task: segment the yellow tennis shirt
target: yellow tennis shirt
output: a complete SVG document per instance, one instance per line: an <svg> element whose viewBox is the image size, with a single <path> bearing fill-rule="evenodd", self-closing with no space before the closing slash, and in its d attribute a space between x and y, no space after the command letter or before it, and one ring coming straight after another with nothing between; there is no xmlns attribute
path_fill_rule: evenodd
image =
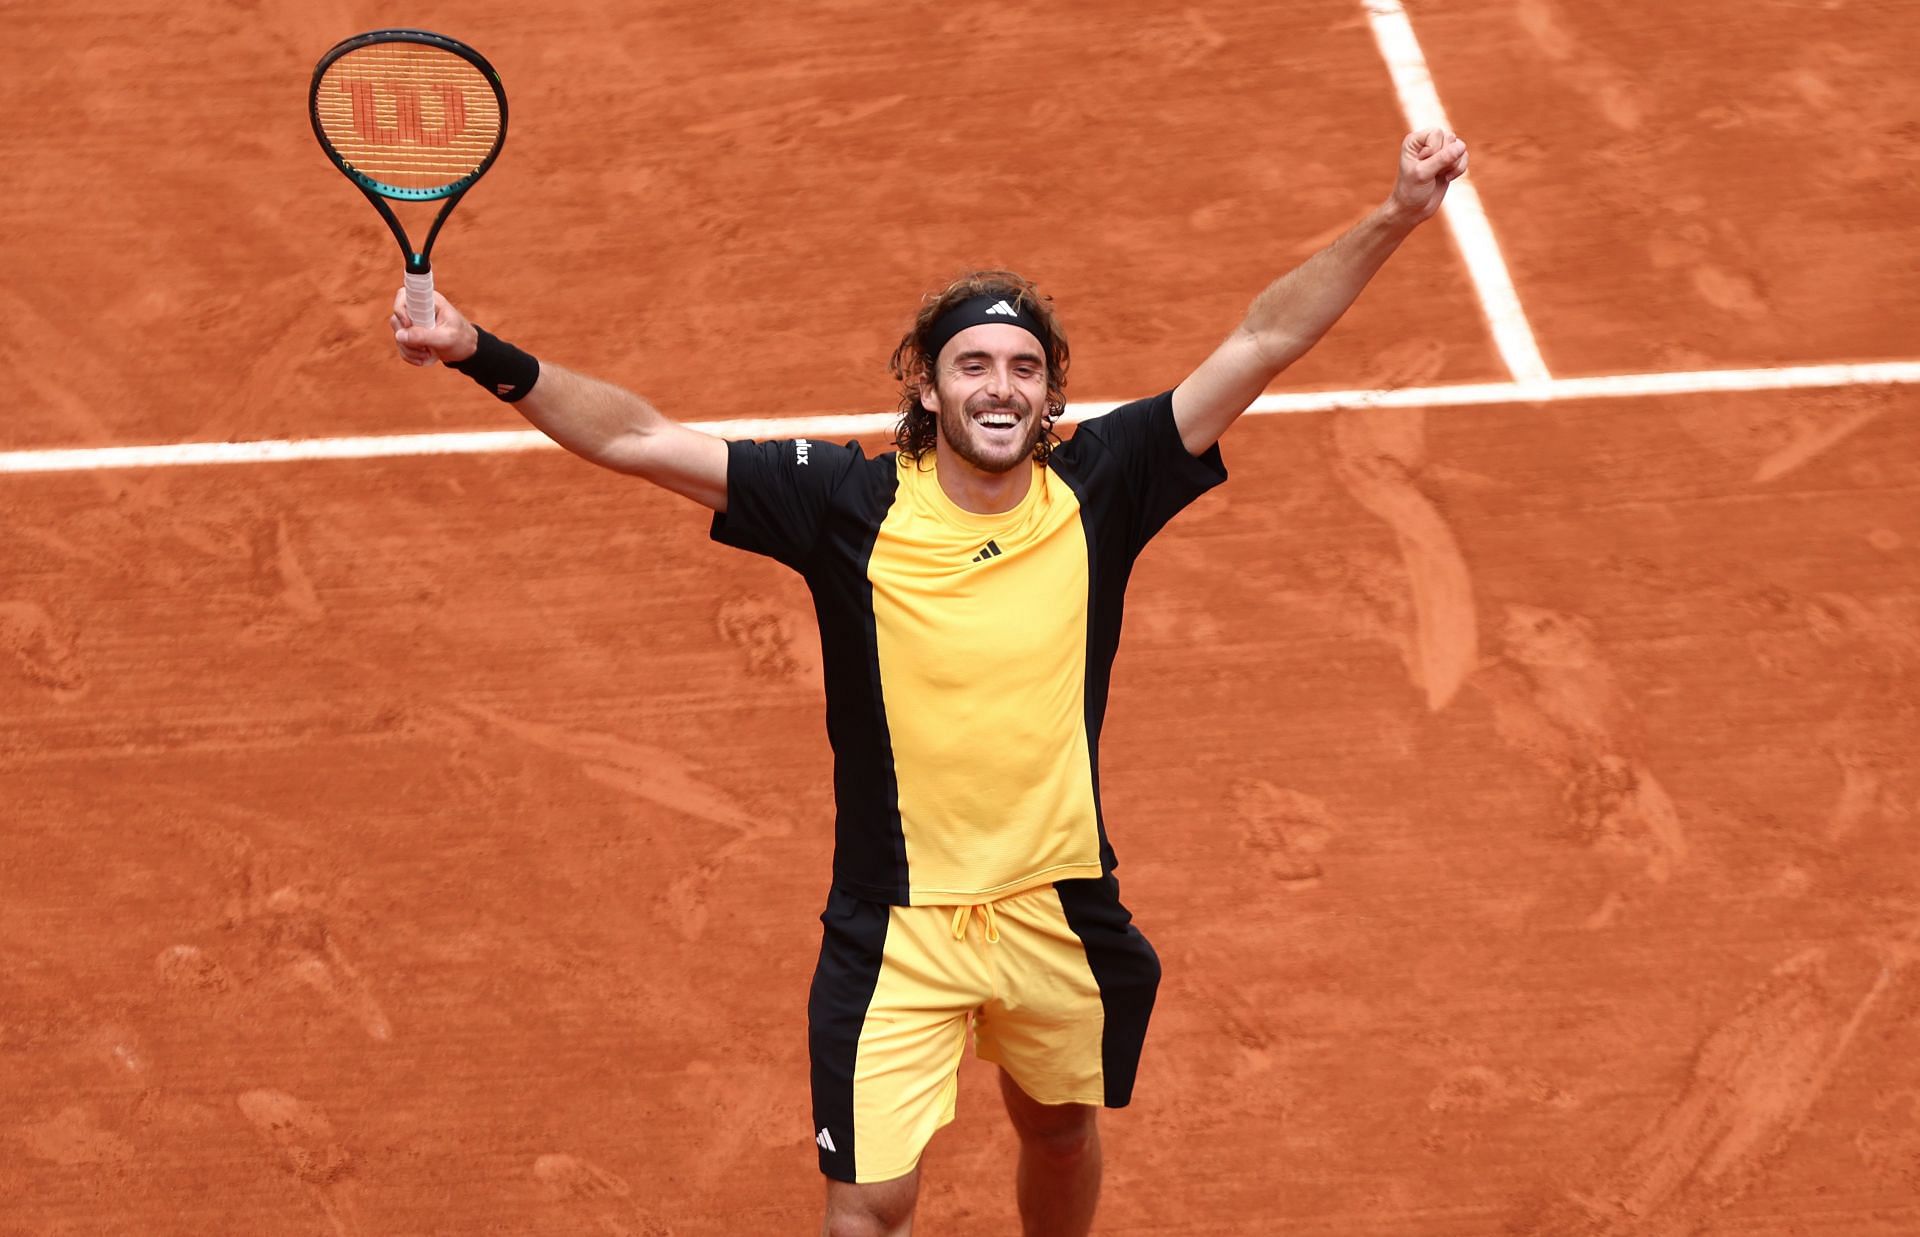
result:
<svg viewBox="0 0 1920 1237"><path fill-rule="evenodd" d="M1099 802L1098 745L1128 576L1140 549L1173 515L1227 475L1216 447L1195 458L1180 441L1168 392L1086 422L1036 470L1026 498L1012 511L983 516L960 509L940 488L931 451L916 463L889 452L868 459L858 447L794 439L729 444L728 510L714 518L713 539L774 558L800 571L811 589L821 633L829 736L835 755L836 835L833 883L859 898L902 905L981 903L1059 880L1101 877L1116 865Z"/></svg>

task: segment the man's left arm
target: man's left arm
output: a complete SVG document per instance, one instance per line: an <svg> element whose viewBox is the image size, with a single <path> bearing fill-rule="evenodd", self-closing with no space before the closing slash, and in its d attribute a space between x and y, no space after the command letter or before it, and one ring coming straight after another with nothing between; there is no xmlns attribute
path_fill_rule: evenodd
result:
<svg viewBox="0 0 1920 1237"><path fill-rule="evenodd" d="M1414 228L1438 211L1449 183L1467 171L1467 146L1449 130L1431 129L1407 135L1401 144L1397 179L1388 200L1339 238L1266 288L1255 300L1242 324L1173 392L1173 414L1185 447L1196 456L1207 450L1281 371L1311 349L1357 298L1363 288Z"/></svg>

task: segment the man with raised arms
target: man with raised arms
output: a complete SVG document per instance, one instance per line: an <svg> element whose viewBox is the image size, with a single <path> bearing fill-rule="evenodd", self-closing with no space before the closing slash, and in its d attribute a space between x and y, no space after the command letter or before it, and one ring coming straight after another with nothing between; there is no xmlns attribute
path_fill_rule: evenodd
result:
<svg viewBox="0 0 1920 1237"><path fill-rule="evenodd" d="M842 1237L908 1233L918 1193L920 1156L934 1132L953 1118L959 1062L970 1034L980 1057L995 1062L1020 1147L1016 1194L1025 1234L1067 1237L1089 1233L1102 1176L1097 1110L1128 1104L1161 968L1121 901L1098 792L1099 739L1127 578L1138 553L1170 518L1226 475L1216 441L1274 378L1318 341L1468 165L1465 144L1438 128L1407 136L1388 201L1256 298L1241 325L1177 387L1085 422L1063 443L1050 433L1063 405L1069 346L1050 300L1013 272L975 271L927 298L891 359L903 393L895 450L868 459L856 446L792 440L726 442L670 421L637 395L536 359L476 328L441 297L434 327L411 327L400 294L389 322L403 358L419 366L441 359L509 402L560 445L600 465L644 478L713 509L713 539L784 562L806 579L820 625L836 803L832 880L808 1007L814 1138L827 1188L824 1234Z"/></svg>

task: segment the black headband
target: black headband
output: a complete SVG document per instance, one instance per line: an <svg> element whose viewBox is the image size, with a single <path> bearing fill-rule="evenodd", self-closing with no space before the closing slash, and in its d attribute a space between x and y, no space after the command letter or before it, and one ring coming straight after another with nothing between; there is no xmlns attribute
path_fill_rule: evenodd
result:
<svg viewBox="0 0 1920 1237"><path fill-rule="evenodd" d="M927 333L925 355L930 367L936 362L942 350L958 333L977 325L1000 323L1016 326L1032 334L1040 344L1048 362L1053 361L1048 331L1039 318L1029 311L1017 294L988 293L969 298L953 306L933 322Z"/></svg>

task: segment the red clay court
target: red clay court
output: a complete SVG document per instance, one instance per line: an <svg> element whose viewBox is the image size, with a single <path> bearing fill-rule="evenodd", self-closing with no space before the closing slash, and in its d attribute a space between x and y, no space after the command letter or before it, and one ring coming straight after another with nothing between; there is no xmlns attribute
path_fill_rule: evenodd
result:
<svg viewBox="0 0 1920 1237"><path fill-rule="evenodd" d="M552 451L504 450L192 465L183 444L284 442L334 457L392 435L524 429L462 379L401 365L382 326L400 265L376 217L316 150L302 109L313 60L345 34L402 21L466 38L498 66L514 110L505 153L434 250L441 290L500 335L706 423L881 412L894 402L883 361L923 291L964 267L1005 263L1034 277L1060 303L1076 354L1070 395L1096 405L1169 388L1227 333L1254 294L1386 195L1396 139L1438 104L1473 148L1470 187L1390 263L1345 322L1222 442L1232 479L1167 528L1137 571L1103 747L1103 795L1126 896L1167 967L1134 1107L1108 1116L1103 1234L1897 1236L1920 1218L1920 229L1920 10L1908 3L1303 0L1295 4L502 5L196 4L174 11L103 1L9 10L1 70L1 348L11 392L0 468L0 1234L810 1233L820 1208L806 1097L805 998L827 878L832 808L814 626L799 578L708 541L700 508ZM968 1061L958 1121L931 1146L918 1232L1010 1232L1014 1146L987 1067Z"/></svg>

